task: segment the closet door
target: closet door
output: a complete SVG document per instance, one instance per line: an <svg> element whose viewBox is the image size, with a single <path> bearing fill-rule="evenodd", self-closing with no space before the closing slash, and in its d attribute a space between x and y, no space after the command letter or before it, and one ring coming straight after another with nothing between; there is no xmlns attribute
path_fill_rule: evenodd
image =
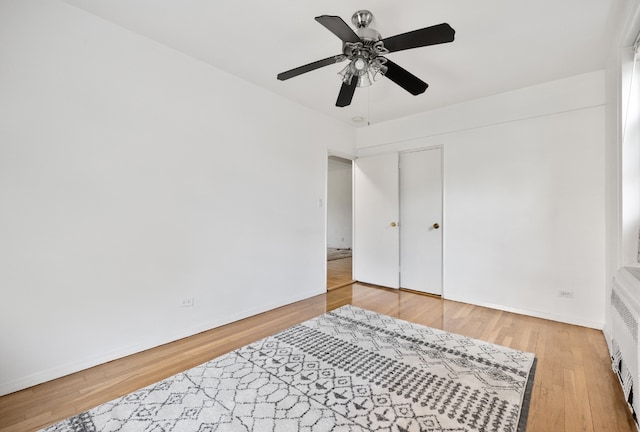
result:
<svg viewBox="0 0 640 432"><path fill-rule="evenodd" d="M399 198L398 153L392 153L356 159L354 166L354 237L353 260L353 278L358 281L399 289Z"/></svg>
<svg viewBox="0 0 640 432"><path fill-rule="evenodd" d="M442 295L442 168L441 148L410 152L400 154L400 287L432 294Z"/></svg>

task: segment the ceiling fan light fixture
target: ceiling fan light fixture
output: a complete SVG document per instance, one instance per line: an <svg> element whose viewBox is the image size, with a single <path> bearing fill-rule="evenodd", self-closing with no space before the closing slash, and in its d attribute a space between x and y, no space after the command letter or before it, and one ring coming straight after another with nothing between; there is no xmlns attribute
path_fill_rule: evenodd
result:
<svg viewBox="0 0 640 432"><path fill-rule="evenodd" d="M343 83L349 85L354 75L351 69L351 64L349 64L346 66L338 73L342 78Z"/></svg>
<svg viewBox="0 0 640 432"><path fill-rule="evenodd" d="M368 62L362 57L355 57L351 63L351 64L356 74L361 75L365 73L367 68L368 68Z"/></svg>
<svg viewBox="0 0 640 432"><path fill-rule="evenodd" d="M350 84L353 79L357 79L357 87L366 87L372 85L372 79L375 73L372 73L371 68L372 62L362 56L358 56L351 60L349 64L342 69L338 74L342 77L342 81L346 84Z"/></svg>
<svg viewBox="0 0 640 432"><path fill-rule="evenodd" d="M368 87L372 85L373 77L373 75L370 70L368 70L363 74L358 77L358 82L357 87Z"/></svg>
<svg viewBox="0 0 640 432"><path fill-rule="evenodd" d="M424 93L428 84L385 57L388 53L450 42L454 41L455 31L447 22L381 39L380 33L370 27L374 17L368 10L360 10L352 15L352 22L355 27L355 32L340 16L324 15L318 16L314 19L342 41L342 53L277 74L277 79L283 81L326 66L348 60L348 65L339 72L342 83L335 106L342 107L350 105L356 88L369 86L381 76L384 76L414 96Z"/></svg>
<svg viewBox="0 0 640 432"><path fill-rule="evenodd" d="M369 73L373 74L373 81L377 81L380 77L385 75L388 69L385 65L388 59L380 57L375 59L371 63L369 69Z"/></svg>
<svg viewBox="0 0 640 432"><path fill-rule="evenodd" d="M357 79L357 87L369 87L382 76L386 74L388 68L385 65L387 59L383 57L376 57L372 59L368 59L364 56L357 56L348 63L339 73L344 83L350 85L353 79Z"/></svg>

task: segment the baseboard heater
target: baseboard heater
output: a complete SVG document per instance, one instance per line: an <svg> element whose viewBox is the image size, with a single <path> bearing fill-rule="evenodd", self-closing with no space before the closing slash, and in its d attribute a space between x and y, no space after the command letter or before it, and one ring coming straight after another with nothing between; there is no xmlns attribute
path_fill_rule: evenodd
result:
<svg viewBox="0 0 640 432"><path fill-rule="evenodd" d="M640 317L640 268L625 267L616 272L611 297L611 342L612 366L620 381L624 394L637 426L638 422L638 413L640 413L640 372L639 365L640 351L638 342Z"/></svg>

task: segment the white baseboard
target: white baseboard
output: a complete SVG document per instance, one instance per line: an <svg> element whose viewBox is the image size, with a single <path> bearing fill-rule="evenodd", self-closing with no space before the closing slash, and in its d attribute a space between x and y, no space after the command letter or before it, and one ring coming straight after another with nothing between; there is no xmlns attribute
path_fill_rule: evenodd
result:
<svg viewBox="0 0 640 432"><path fill-rule="evenodd" d="M446 297L446 299L475 305L492 309L524 315L574 325L601 330L603 330L605 323L598 321L593 321L568 317L564 315L559 315L532 310L510 307L503 305L481 302L471 302L467 299L459 299Z"/></svg>
<svg viewBox="0 0 640 432"><path fill-rule="evenodd" d="M6 382L0 383L0 396L12 393L96 366L153 348L234 322L255 315L312 297L324 293L322 292L305 292L276 303L264 305L227 316L223 319L212 320L161 338L157 338L142 344L137 344L121 347L115 350L53 367L30 375Z"/></svg>

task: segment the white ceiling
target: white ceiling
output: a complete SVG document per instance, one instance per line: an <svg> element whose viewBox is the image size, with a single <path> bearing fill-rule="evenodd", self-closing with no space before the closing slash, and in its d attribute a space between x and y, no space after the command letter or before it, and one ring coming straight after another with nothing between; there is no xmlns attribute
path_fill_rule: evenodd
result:
<svg viewBox="0 0 640 432"><path fill-rule="evenodd" d="M322 1L276 0L265 1L197 0L63 0L104 19L196 58L317 111L355 126L376 123L468 100L604 68L614 33L614 25L620 23L624 0L402 0L326 0ZM372 26L385 37L445 22L456 30L456 40L452 43L414 49L388 54L389 58L430 85L425 93L414 97L387 79L382 79L370 87L357 89L351 106L344 108L334 107L340 84L338 73L345 64L331 65L285 81L276 80L277 73L340 53L341 41L313 19L320 15L337 15L350 25L352 13L360 9L368 9L375 15ZM359 116L365 118L365 122L357 123L351 119Z"/></svg>

